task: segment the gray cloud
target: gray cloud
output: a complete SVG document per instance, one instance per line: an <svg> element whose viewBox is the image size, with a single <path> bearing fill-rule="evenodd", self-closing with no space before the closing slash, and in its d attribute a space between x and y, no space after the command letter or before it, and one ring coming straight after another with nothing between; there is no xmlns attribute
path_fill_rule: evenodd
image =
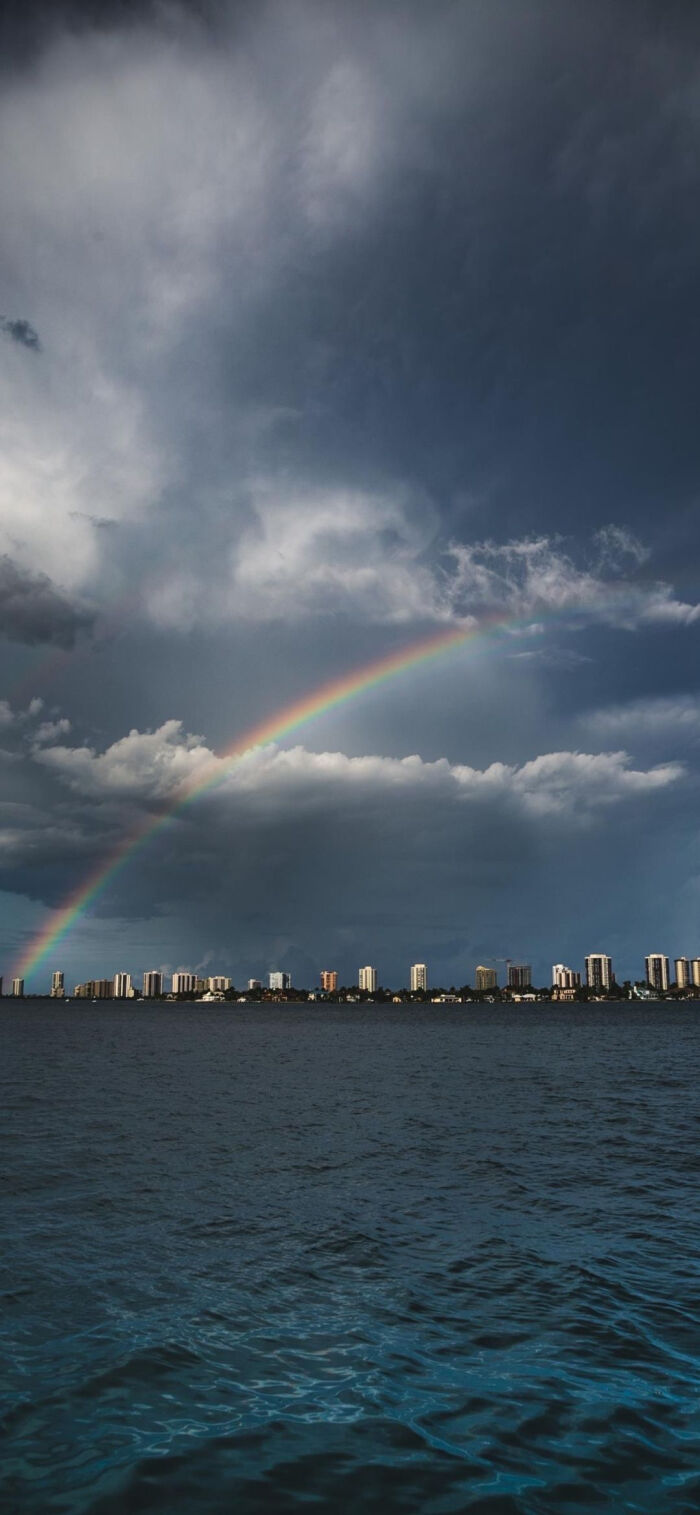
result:
<svg viewBox="0 0 700 1515"><path fill-rule="evenodd" d="M38 334L29 321L23 318L9 318L0 314L0 331L11 338L15 342L34 352L41 352L41 344Z"/></svg>
<svg viewBox="0 0 700 1515"><path fill-rule="evenodd" d="M47 699L40 728L3 719L3 741L18 737L9 779L36 819L30 858L23 853L20 821L7 815L18 867L7 913L59 895L200 761L287 702L442 625L517 619L514 634L475 644L329 712L303 736L320 754L273 756L244 801L236 786L169 829L125 889L104 894L94 939L105 941L121 909L154 945L160 924L198 960L205 951L311 954L322 936L349 963L375 925L390 965L429 930L448 964L442 919L459 958L461 934L493 951L538 952L553 929L591 930L590 948L619 920L631 934L664 905L645 859L665 857L691 898L693 831L681 817L694 779L678 777L673 734L644 758L650 727L690 732L695 718L682 699L697 684L698 585L697 270L700 203L691 188L697 137L698 6L629 6L628 0L500 0L493 4L363 2L30 4L0 19L0 178L3 309L30 312L43 341L40 362L23 352L35 329L10 316L0 369L0 547L15 567L10 635L69 644L85 620L84 595L111 629L86 658L62 660L59 714L50 674L25 688ZM27 674L27 653L4 643L2 695ZM600 849L613 846L630 889L623 900L614 868L601 877ZM229 812L228 858L215 833ZM418 752L412 783L396 764ZM581 709L611 713L582 729ZM336 936L327 900L343 902ZM188 747L183 731L208 733Z"/></svg>
<svg viewBox="0 0 700 1515"><path fill-rule="evenodd" d="M12 641L33 645L44 643L68 649L72 648L79 632L90 628L94 621L93 613L72 601L55 586L46 574L33 573L12 561L6 554L0 557L0 634Z"/></svg>

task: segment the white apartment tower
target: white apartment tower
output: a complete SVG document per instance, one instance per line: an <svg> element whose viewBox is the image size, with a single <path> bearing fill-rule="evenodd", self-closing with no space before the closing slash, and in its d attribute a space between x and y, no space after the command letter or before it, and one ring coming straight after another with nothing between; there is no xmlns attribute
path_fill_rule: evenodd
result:
<svg viewBox="0 0 700 1515"><path fill-rule="evenodd" d="M196 991L197 985L197 981L196 977L193 973L186 971L178 971L172 975L172 993L177 995L182 994L192 994Z"/></svg>
<svg viewBox="0 0 700 1515"><path fill-rule="evenodd" d="M410 989L412 993L419 991L427 991L428 985L427 965L424 963L417 963L410 966Z"/></svg>
<svg viewBox="0 0 700 1515"><path fill-rule="evenodd" d="M17 977L12 980L12 993L13 997L24 997L24 978Z"/></svg>
<svg viewBox="0 0 700 1515"><path fill-rule="evenodd" d="M145 972L143 976L143 998L157 997L161 996L163 991L163 976L161 972L157 970Z"/></svg>
<svg viewBox="0 0 700 1515"><path fill-rule="evenodd" d="M552 987L558 989L574 989L580 986L580 974L563 964L554 964L552 970Z"/></svg>
<svg viewBox="0 0 700 1515"><path fill-rule="evenodd" d="M684 989L692 987L693 981L693 966L691 960L685 957L681 957L675 960L675 980L676 984L679 989Z"/></svg>
<svg viewBox="0 0 700 1515"><path fill-rule="evenodd" d="M370 993L376 992L377 988L377 971L375 967L371 966L366 966L359 969L358 984L360 990Z"/></svg>
<svg viewBox="0 0 700 1515"><path fill-rule="evenodd" d="M270 990L275 991L286 991L292 987L291 980L291 973L276 970L269 973L268 980Z"/></svg>
<svg viewBox="0 0 700 1515"><path fill-rule="evenodd" d="M645 959L645 972L648 985L660 992L668 991L669 986L669 960L667 956L662 954L650 954Z"/></svg>
<svg viewBox="0 0 700 1515"><path fill-rule="evenodd" d="M52 975L52 983L50 993L50 997L55 998L63 998L65 993L64 984L64 975L62 971L54 971Z"/></svg>
<svg viewBox="0 0 700 1515"><path fill-rule="evenodd" d="M125 972L119 972L114 975L113 990L113 994L114 998L126 998L132 996L132 980L131 975Z"/></svg>
<svg viewBox="0 0 700 1515"><path fill-rule="evenodd" d="M588 987L598 990L609 990L613 981L612 959L608 956L603 954L590 954L585 959L586 983Z"/></svg>

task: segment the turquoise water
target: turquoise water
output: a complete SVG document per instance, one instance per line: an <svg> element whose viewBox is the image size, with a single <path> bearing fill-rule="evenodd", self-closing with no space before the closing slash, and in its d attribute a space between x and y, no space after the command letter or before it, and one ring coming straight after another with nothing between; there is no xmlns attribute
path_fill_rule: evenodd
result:
<svg viewBox="0 0 700 1515"><path fill-rule="evenodd" d="M695 1511L700 1503L700 1098L700 1006L386 1008L128 1007L4 1003L0 1011L2 1179L2 1509L14 1512L121 1515L125 1512L371 1511L489 1512Z"/></svg>

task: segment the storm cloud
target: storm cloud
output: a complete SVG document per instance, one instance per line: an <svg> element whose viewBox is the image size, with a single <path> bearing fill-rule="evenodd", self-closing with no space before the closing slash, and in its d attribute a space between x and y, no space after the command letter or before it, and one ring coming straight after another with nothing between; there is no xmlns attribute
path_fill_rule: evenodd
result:
<svg viewBox="0 0 700 1515"><path fill-rule="evenodd" d="M6 554L0 557L0 636L29 645L46 644L68 649L73 648L79 632L88 630L94 622L94 615L86 609L76 604L58 590L46 574L31 572L15 563Z"/></svg>
<svg viewBox="0 0 700 1515"><path fill-rule="evenodd" d="M457 972L460 920L471 951L539 960L609 943L633 972L647 931L686 952L698 894L692 802L697 780L697 655L700 630L697 284L700 208L696 193L700 34L698 7L610 0L329 3L71 4L12 6L2 14L0 90L3 304L0 382L0 620L6 708L43 697L43 715L3 727L10 820L16 874L5 871L7 954L44 911L183 775L296 698L449 626L473 633L463 649L327 710L189 814L144 860L134 886L106 894L96 917L65 943L66 959L107 973L100 951L127 918L138 970L171 939L242 965L296 950L313 964L315 939L329 941L328 879L337 902L336 947L348 966L368 930L368 886L388 969L430 952L435 975ZM42 642L78 651L56 672L30 653ZM679 872L659 903L648 850ZM601 861L611 850L624 861L626 888ZM246 887L216 841L214 816ZM436 929L422 944L421 899Z"/></svg>

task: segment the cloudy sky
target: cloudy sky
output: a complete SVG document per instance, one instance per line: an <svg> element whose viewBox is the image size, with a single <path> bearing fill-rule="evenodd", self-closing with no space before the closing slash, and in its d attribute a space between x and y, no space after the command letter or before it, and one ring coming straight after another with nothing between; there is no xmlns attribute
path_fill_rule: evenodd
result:
<svg viewBox="0 0 700 1515"><path fill-rule="evenodd" d="M256 750L131 859L37 977L62 966L68 979L162 966L229 972L237 982L280 966L307 984L326 966L352 981L361 963L376 962L383 982L405 983L410 961L427 960L433 982L464 983L487 958L530 960L541 983L555 960L579 967L585 951L610 951L620 977L639 975L645 951L699 954L700 584L700 340L700 8L691 0L372 0L325 0L95 5L58 3L4 5L0 31L0 765L0 969L6 973L55 907L193 774L255 723L321 684L438 630L511 622L302 726L279 745Z"/></svg>

